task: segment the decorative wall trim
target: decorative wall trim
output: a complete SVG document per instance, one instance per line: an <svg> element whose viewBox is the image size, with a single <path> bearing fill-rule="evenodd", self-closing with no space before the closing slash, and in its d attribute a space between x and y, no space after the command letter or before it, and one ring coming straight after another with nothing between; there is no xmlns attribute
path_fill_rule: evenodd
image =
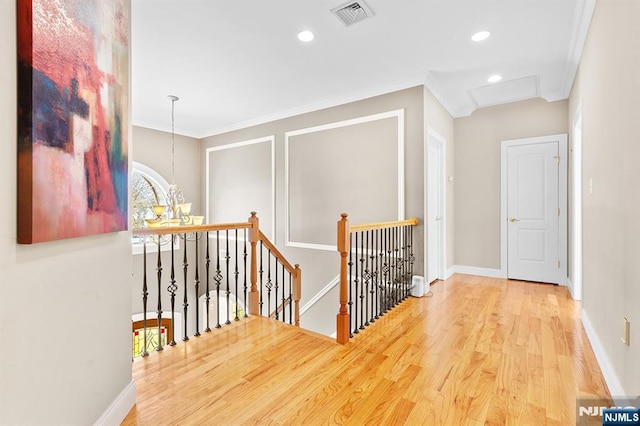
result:
<svg viewBox="0 0 640 426"><path fill-rule="evenodd" d="M497 278L505 278L502 274L500 269L477 267L457 265L453 265L447 272L449 276L455 273L480 276L484 277Z"/></svg>
<svg viewBox="0 0 640 426"><path fill-rule="evenodd" d="M322 289L306 303L301 307L300 312L300 316L301 316L319 301L328 293L335 287L340 283L340 276L338 275L333 279ZM335 302L338 304L338 301Z"/></svg>
<svg viewBox="0 0 640 426"><path fill-rule="evenodd" d="M398 174L397 178L398 186L398 197L397 202L398 220L403 220L405 213L405 205L404 194L405 190L404 173L404 161L405 128L404 109L400 109L326 124L297 130L293 131L285 132L285 244L291 247L306 248L320 250L335 251L337 246L333 245L316 244L307 242L296 242L290 240L290 196L289 192L290 182L290 157L289 152L290 138L295 136L361 124L373 121L396 117L398 122L397 127Z"/></svg>
<svg viewBox="0 0 640 426"><path fill-rule="evenodd" d="M104 426L117 425L122 422L136 402L136 391L135 384L132 380L120 393L98 420L96 421L95 426Z"/></svg>
<svg viewBox="0 0 640 426"><path fill-rule="evenodd" d="M615 401L616 397L623 397L627 395L621 383L616 374L612 364L598 336L589 319L587 312L583 308L582 313L582 323L594 353L610 392Z"/></svg>
<svg viewBox="0 0 640 426"><path fill-rule="evenodd" d="M228 144L207 148L205 151L206 160L205 173L205 208L206 222L209 223L210 213L209 209L210 179L210 153L228 149L232 149L260 143L271 143L271 214L272 218L271 229L271 234L266 236L275 244L276 226L276 189L275 166L275 135L271 135L264 137Z"/></svg>

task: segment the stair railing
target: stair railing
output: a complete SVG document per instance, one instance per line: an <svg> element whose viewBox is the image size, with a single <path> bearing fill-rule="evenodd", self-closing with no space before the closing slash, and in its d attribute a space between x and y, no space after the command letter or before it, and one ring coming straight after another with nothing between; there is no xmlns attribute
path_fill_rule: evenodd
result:
<svg viewBox="0 0 640 426"><path fill-rule="evenodd" d="M211 326L218 328L251 314L270 317L299 326L299 302L301 298L301 270L299 265L292 266L277 248L259 229L259 220L255 212L251 212L251 217L245 222L218 224L172 226L134 229L132 234L143 238L142 310L143 316L142 325L144 330L141 355L148 356L147 315L151 282L155 281L157 318L152 321L157 328L157 341L153 342L151 349L164 350L160 335L165 332L162 318L168 297L171 316L171 327L166 328L168 346L176 345L175 317L177 300L182 294L182 341L189 340L189 323L195 336L199 336L203 325L205 332L211 332ZM147 244L151 241L157 249L155 279L147 273L148 266ZM170 244L169 265L163 264L162 245ZM174 242L179 240L183 245L182 264L177 258ZM201 316L199 302L204 294L205 314ZM175 272L181 265L183 270L182 279ZM212 292L215 298L215 306L210 306ZM210 317L210 307L215 308L214 318ZM194 265L192 272L188 269L190 260ZM276 308L272 316L268 308L272 306ZM189 309L190 303L195 303L195 308ZM232 292L235 299L232 307ZM200 278L204 270L203 283ZM221 293L225 300L221 303ZM267 310L262 309L267 304Z"/></svg>
<svg viewBox="0 0 640 426"><path fill-rule="evenodd" d="M344 213L337 224L337 250L340 254L340 305L337 317L337 343L346 344L353 335L357 334L409 296L415 259L413 251L413 228L419 223L416 218L400 221L384 222L354 225L349 225L348 214Z"/></svg>

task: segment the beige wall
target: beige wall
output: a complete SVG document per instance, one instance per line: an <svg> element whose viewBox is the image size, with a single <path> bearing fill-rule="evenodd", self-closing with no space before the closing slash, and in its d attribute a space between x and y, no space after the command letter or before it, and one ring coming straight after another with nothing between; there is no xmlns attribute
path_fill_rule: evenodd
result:
<svg viewBox="0 0 640 426"><path fill-rule="evenodd" d="M501 141L563 133L568 133L567 100L549 103L541 99L534 99L525 101L479 109L469 117L455 119L455 132L455 261L457 265L483 268L500 269L500 217Z"/></svg>
<svg viewBox="0 0 640 426"><path fill-rule="evenodd" d="M0 0L0 29L0 131L3 141L0 147L0 197L6 204L0 211L0 343L0 424L53 424L84 425L93 424L131 381L131 303L130 299L131 275L130 232L124 232L32 245L17 245L16 240L16 160L17 156L16 111L16 1Z"/></svg>
<svg viewBox="0 0 640 426"><path fill-rule="evenodd" d="M596 334L597 342L591 341L605 354L599 360L614 396L631 395L640 395L640 200L638 193L640 186L640 108L637 103L640 98L640 24L640 2L633 0L598 0L579 70L570 98L569 119L573 117L578 106L582 101L583 116L583 311ZM631 321L631 346L621 344L622 325L624 315ZM593 183L593 194L587 190L590 178Z"/></svg>
<svg viewBox="0 0 640 426"><path fill-rule="evenodd" d="M284 136L285 132L297 130L399 109L405 109L405 212L407 217L416 216L422 223L423 213L423 168L424 118L423 87L415 87L393 93L268 123L236 131L210 137L203 139L203 151L209 147L240 142L275 135L276 151L276 243L291 262L299 263L303 270L303 292L302 305L317 293L334 278L339 274L339 258L336 252L302 248L285 247L284 242L285 212L285 149ZM335 331L335 316L338 306L338 298L334 295L327 295L336 302L328 303L333 309L318 304L318 312L310 312L302 318L302 326L327 334ZM422 275L423 237L423 228L422 224L416 229L414 242L416 257L415 272ZM317 189L318 195L330 197L333 189L322 186ZM339 218L341 211L337 210L332 220L334 224ZM386 220L395 220L394 216ZM434 121L438 120L435 112ZM447 133L446 129L440 131Z"/></svg>

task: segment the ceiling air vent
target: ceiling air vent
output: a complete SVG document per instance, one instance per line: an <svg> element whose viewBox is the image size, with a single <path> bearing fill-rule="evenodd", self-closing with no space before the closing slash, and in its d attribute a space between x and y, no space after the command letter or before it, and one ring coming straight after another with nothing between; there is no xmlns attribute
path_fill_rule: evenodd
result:
<svg viewBox="0 0 640 426"><path fill-rule="evenodd" d="M349 26L357 22L361 21L374 15L371 9L361 0L350 1L335 8L331 9L331 12L335 14L338 19L346 26Z"/></svg>

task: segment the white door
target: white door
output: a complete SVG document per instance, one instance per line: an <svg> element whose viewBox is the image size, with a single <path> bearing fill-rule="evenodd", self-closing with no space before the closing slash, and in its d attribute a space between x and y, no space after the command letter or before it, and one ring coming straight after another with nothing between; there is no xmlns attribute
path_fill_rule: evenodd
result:
<svg viewBox="0 0 640 426"><path fill-rule="evenodd" d="M559 227L560 218L559 201L559 145L557 141L551 142L509 146L507 152L507 270L508 278L532 281L555 283L560 283L560 250Z"/></svg>
<svg viewBox="0 0 640 426"><path fill-rule="evenodd" d="M427 145L427 241L427 271L426 282L430 283L437 279L442 278L444 274L442 270L444 258L443 247L443 237L444 233L443 226L444 222L443 217L444 210L443 205L444 166L443 161L444 144L442 139L441 139L430 132Z"/></svg>

